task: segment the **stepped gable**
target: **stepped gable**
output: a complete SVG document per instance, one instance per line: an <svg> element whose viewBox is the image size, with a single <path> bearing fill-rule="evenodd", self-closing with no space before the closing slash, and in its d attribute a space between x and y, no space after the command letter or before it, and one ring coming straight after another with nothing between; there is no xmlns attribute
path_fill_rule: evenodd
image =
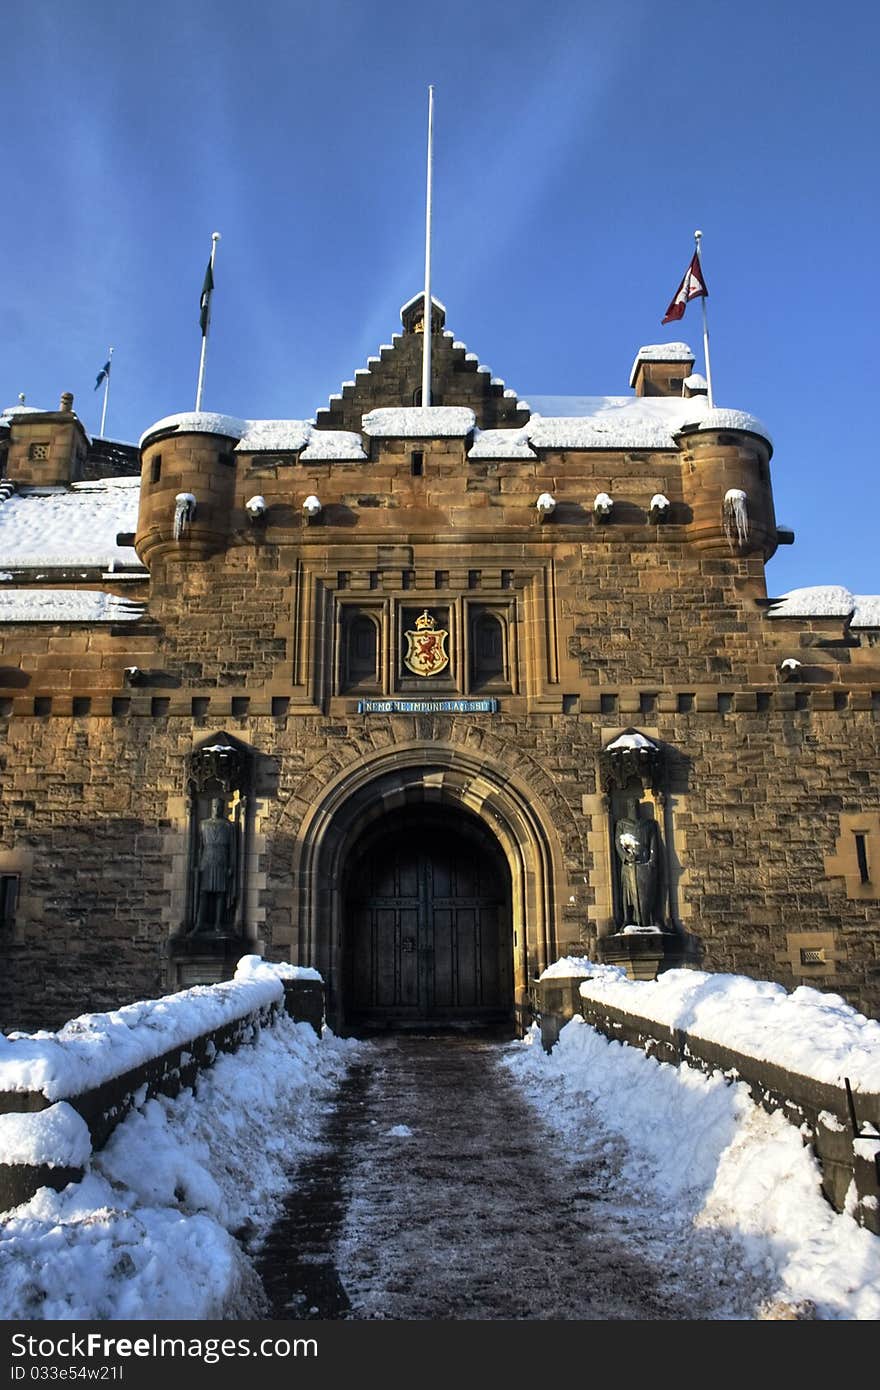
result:
<svg viewBox="0 0 880 1390"><path fill-rule="evenodd" d="M329 407L317 410L315 423L319 429L361 432L363 416L376 408L407 407L421 404L424 293L420 293L401 308L402 333L394 334L391 344L380 347L378 356L369 358L366 367L357 371L354 380L343 384L341 393L330 397ZM499 378L445 328L445 307L432 296L432 405L468 407L473 410L480 430L523 425L529 418L529 409Z"/></svg>

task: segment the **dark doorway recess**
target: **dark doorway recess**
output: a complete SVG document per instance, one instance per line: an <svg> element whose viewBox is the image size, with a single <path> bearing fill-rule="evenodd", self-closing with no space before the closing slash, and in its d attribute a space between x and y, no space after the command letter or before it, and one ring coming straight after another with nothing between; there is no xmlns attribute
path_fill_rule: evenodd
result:
<svg viewBox="0 0 880 1390"><path fill-rule="evenodd" d="M479 818L458 807L413 805L389 813L371 824L348 854L344 885L345 1012L347 1025L355 1030L374 1028L513 1027L511 893L509 869L499 844Z"/></svg>

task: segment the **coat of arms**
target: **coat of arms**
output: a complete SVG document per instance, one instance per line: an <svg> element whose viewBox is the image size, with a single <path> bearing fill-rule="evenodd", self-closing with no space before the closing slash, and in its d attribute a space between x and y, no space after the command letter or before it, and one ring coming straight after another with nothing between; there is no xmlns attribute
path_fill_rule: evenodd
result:
<svg viewBox="0 0 880 1390"><path fill-rule="evenodd" d="M448 630L436 628L435 620L426 610L416 619L415 630L406 630L407 648L404 658L404 662L408 670L421 677L435 675L447 667L449 660L445 647Z"/></svg>

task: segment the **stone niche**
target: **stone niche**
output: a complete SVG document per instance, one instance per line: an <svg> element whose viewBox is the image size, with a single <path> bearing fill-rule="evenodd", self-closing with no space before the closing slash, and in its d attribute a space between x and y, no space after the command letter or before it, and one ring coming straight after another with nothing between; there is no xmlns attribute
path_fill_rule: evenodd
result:
<svg viewBox="0 0 880 1390"><path fill-rule="evenodd" d="M230 978L240 957L259 948L247 921L248 877L254 834L254 760L251 748L223 731L197 746L189 756L186 772L187 857L183 920L169 942L171 987L181 988Z"/></svg>
<svg viewBox="0 0 880 1390"><path fill-rule="evenodd" d="M663 969L684 964L688 939L676 922L670 899L672 877L666 748L635 729L629 727L600 753L599 772L606 812L614 929L598 940L598 956L604 963L621 965L632 979L653 979Z"/></svg>

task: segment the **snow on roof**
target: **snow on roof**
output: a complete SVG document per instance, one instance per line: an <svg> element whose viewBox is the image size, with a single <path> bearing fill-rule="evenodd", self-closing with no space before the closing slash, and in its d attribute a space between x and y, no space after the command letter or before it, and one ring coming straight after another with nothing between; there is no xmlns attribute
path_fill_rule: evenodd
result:
<svg viewBox="0 0 880 1390"><path fill-rule="evenodd" d="M470 459L536 459L536 455L530 446L526 427L485 430L475 430L474 443L467 453Z"/></svg>
<svg viewBox="0 0 880 1390"><path fill-rule="evenodd" d="M747 412L725 408L707 409L695 422L699 430L734 430L743 431L759 435L772 445L772 438L766 425L758 418ZM705 398L697 397L688 402L692 409L696 401L702 401L705 405ZM684 427L690 427L694 422L686 421Z"/></svg>
<svg viewBox="0 0 880 1390"><path fill-rule="evenodd" d="M406 303L402 305L399 312L401 316L410 308L420 301L424 301L424 290L421 290L411 297ZM432 306L435 306L445 314L447 307L432 294L431 299Z"/></svg>
<svg viewBox="0 0 880 1390"><path fill-rule="evenodd" d="M361 420L364 432L374 437L418 438L431 437L464 437L475 428L475 414L470 408L462 407L430 406L426 407L407 407L379 408L365 414Z"/></svg>
<svg viewBox="0 0 880 1390"><path fill-rule="evenodd" d="M139 447L143 448L146 442L155 434L166 431L175 431L179 433L202 433L217 434L238 440L245 431L248 422L238 418L213 412L184 412L164 417L149 427L140 437Z"/></svg>
<svg viewBox="0 0 880 1390"><path fill-rule="evenodd" d="M138 476L95 480L61 488L20 488L0 505L0 567L7 569L65 566L99 566L106 569L110 564L140 565L134 548L116 545L116 533L136 531L140 482Z"/></svg>
<svg viewBox="0 0 880 1390"><path fill-rule="evenodd" d="M810 617L847 617L854 612L856 598L847 588L837 585L805 587L794 589L773 600L767 616L771 618Z"/></svg>
<svg viewBox="0 0 880 1390"><path fill-rule="evenodd" d="M367 456L363 449L361 435L355 432L313 429L310 433L308 445L300 456L302 461L317 460L365 460Z"/></svg>
<svg viewBox="0 0 880 1390"><path fill-rule="evenodd" d="M854 628L880 628L880 595L854 595L847 587L837 585L803 587L792 590L772 600L767 616L773 618L850 617L850 626Z"/></svg>
<svg viewBox="0 0 880 1390"><path fill-rule="evenodd" d="M236 447L236 452L284 451L291 452L300 450L308 443L313 424L313 420L250 420L243 422L245 427Z"/></svg>
<svg viewBox="0 0 880 1390"><path fill-rule="evenodd" d="M120 622L135 621L142 617L145 611L144 604L98 590L42 588L0 588L0 623L19 622L89 622Z"/></svg>
<svg viewBox="0 0 880 1390"><path fill-rule="evenodd" d="M630 386L634 386L637 370L640 363L644 361L668 362L687 361L694 362L694 353L688 344L681 342L643 345L638 350L633 363L629 382Z"/></svg>
<svg viewBox="0 0 880 1390"><path fill-rule="evenodd" d="M684 379L684 386L692 390L708 390L708 381L702 374L694 372Z"/></svg>

